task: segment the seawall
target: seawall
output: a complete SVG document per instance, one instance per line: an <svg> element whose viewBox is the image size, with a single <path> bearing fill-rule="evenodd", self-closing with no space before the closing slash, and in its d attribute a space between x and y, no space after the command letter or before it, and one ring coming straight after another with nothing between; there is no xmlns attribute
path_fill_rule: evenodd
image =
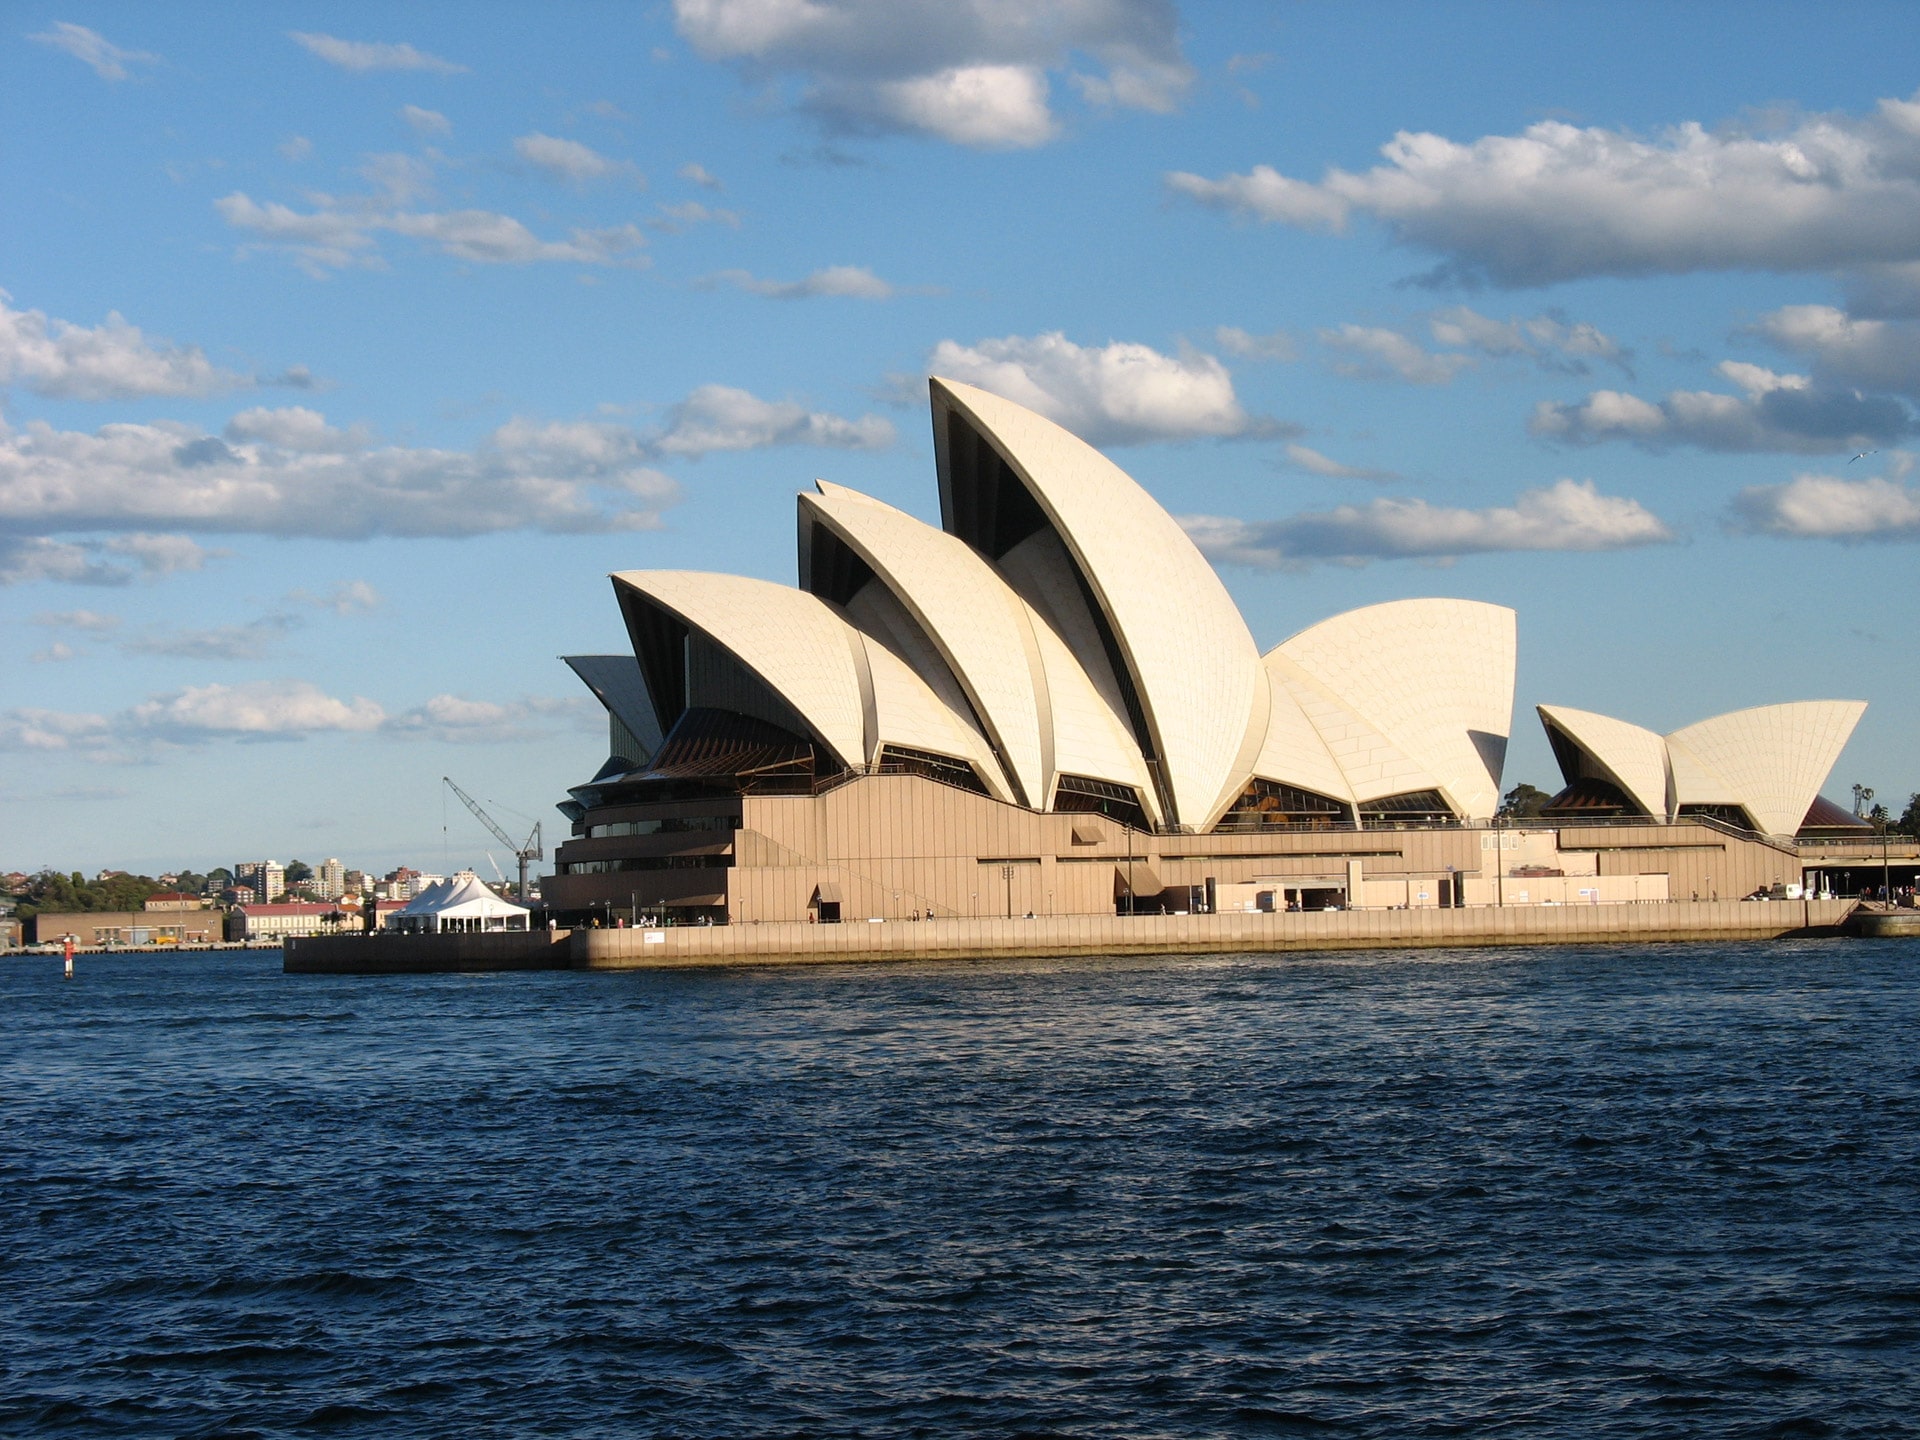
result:
<svg viewBox="0 0 1920 1440"><path fill-rule="evenodd" d="M568 943L571 931L544 931L433 935L380 934L298 937L285 940L283 950L283 973L335 974L482 973L499 971L560 970L573 968Z"/></svg>
<svg viewBox="0 0 1920 1440"><path fill-rule="evenodd" d="M551 969L605 970L704 966L1125 955L1323 951L1353 949L1692 941L1841 935L1856 902L1811 900L1783 902L1711 902L1143 916L1100 915L829 924L791 923L598 930L502 935L316 937L288 943L283 966L288 973L358 974Z"/></svg>
<svg viewBox="0 0 1920 1440"><path fill-rule="evenodd" d="M736 926L577 931L572 943L574 965L586 969L654 968L681 965L1115 955L1275 952L1379 948L1762 939L1799 934L1839 934L1854 901L1771 902L1727 901L1616 905L1135 916L1069 916L1028 919L962 919L825 925L793 923Z"/></svg>

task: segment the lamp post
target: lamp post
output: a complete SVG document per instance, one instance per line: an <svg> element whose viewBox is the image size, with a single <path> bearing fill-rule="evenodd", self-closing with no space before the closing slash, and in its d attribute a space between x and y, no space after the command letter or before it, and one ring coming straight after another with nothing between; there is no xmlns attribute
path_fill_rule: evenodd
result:
<svg viewBox="0 0 1920 1440"><path fill-rule="evenodd" d="M1006 889L1006 918L1012 919L1011 883L1014 868L1011 863L1001 865L1001 871Z"/></svg>

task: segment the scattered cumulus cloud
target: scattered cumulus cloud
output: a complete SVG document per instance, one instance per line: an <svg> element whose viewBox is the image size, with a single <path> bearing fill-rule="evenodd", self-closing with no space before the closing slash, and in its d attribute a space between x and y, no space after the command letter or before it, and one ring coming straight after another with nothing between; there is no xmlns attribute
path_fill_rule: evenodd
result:
<svg viewBox="0 0 1920 1440"><path fill-rule="evenodd" d="M1587 322L1568 322L1563 316L1550 312L1527 318L1492 319L1463 305L1433 313L1427 321L1434 340L1441 345L1491 358L1524 357L1547 371L1586 375L1593 361L1605 362L1630 373L1630 355L1618 342Z"/></svg>
<svg viewBox="0 0 1920 1440"><path fill-rule="evenodd" d="M1239 358L1258 361L1293 362L1299 358L1298 344L1293 336L1283 329L1265 334L1255 334L1238 327L1220 326L1214 332L1215 343L1224 351Z"/></svg>
<svg viewBox="0 0 1920 1440"><path fill-rule="evenodd" d="M1088 105L1164 113L1174 108L1190 86L1194 73L1180 51L1177 12L1164 0L1078 0L1070 5L1021 7L995 0L674 0L678 31L704 59L732 63L748 82L791 99L830 130L860 133L907 133L980 149L1027 148L1047 143L1062 132L1051 105L1050 73L1062 73Z"/></svg>
<svg viewBox="0 0 1920 1440"><path fill-rule="evenodd" d="M8 534L0 527L0 587L39 581L97 586L124 586L141 579L156 580L178 572L201 570L207 561L225 552L205 549L185 535L141 533L67 541L39 535Z"/></svg>
<svg viewBox="0 0 1920 1440"><path fill-rule="evenodd" d="M1811 304L1784 307L1762 317L1752 331L1783 349L1807 357L1815 381L1904 395L1920 401L1920 323L1900 320L1859 319L1833 306Z"/></svg>
<svg viewBox="0 0 1920 1440"><path fill-rule="evenodd" d="M316 57L339 68L359 74L383 71L420 71L448 75L466 73L467 67L421 51L410 44L345 40L324 34L307 32L289 32L289 37Z"/></svg>
<svg viewBox="0 0 1920 1440"><path fill-rule="evenodd" d="M657 216L647 222L648 228L668 234L681 234L699 224L718 224L737 229L741 223L738 212L718 207L710 207L694 200L660 205Z"/></svg>
<svg viewBox="0 0 1920 1440"><path fill-rule="evenodd" d="M1312 474L1328 478L1388 481L1400 478L1394 471L1356 467L1338 462L1315 450L1297 443L1288 443L1284 451L1286 462L1293 467Z"/></svg>
<svg viewBox="0 0 1920 1440"><path fill-rule="evenodd" d="M1321 561L1357 566L1378 559L1449 560L1465 554L1512 551L1605 551L1666 542L1675 538L1666 525L1632 498L1600 495L1591 482L1562 479L1551 485L1523 491L1511 505L1478 510L1437 506L1420 499L1387 498L1264 522L1203 515L1181 517L1181 523L1202 551L1218 562L1264 569L1299 569Z"/></svg>
<svg viewBox="0 0 1920 1440"><path fill-rule="evenodd" d="M294 134L276 146L277 153L284 159L291 163L300 163L309 158L313 152L313 142L307 137Z"/></svg>
<svg viewBox="0 0 1920 1440"><path fill-rule="evenodd" d="M32 618L32 623L50 629L75 631L93 634L105 634L117 629L121 623L120 616L86 609L69 611L36 613Z"/></svg>
<svg viewBox="0 0 1920 1440"><path fill-rule="evenodd" d="M379 236L387 232L415 239L443 255L474 264L525 264L557 262L597 266L645 266L645 235L636 225L573 229L565 239L541 239L513 216L476 209L442 212L413 211L390 203L342 203L325 196L316 210L301 212L278 202L258 202L240 191L215 200L215 209L228 225L253 237L239 248L242 258L261 251L285 252L308 273L317 276L353 265L380 265Z"/></svg>
<svg viewBox="0 0 1920 1440"><path fill-rule="evenodd" d="M940 341L928 359L928 373L978 386L1034 410L1094 444L1127 444L1249 435L1263 427L1240 406L1229 370L1216 357L1195 351L1171 357L1135 341L1083 347L1056 331L1030 337L1010 336L966 345L950 339Z"/></svg>
<svg viewBox="0 0 1920 1440"><path fill-rule="evenodd" d="M1748 269L1772 271L1861 270L1920 263L1920 95L1910 100L1884 100L1868 115L1810 114L1771 124L1677 125L1651 138L1554 120L1464 144L1433 133L1399 132L1381 151L1385 162L1359 174L1333 167L1318 182L1291 178L1266 165L1216 178L1178 171L1165 177L1172 191L1202 204L1263 222L1338 232L1357 214L1375 218L1397 242L1439 256L1438 278L1526 287L1600 275L1623 276Z"/></svg>
<svg viewBox="0 0 1920 1440"><path fill-rule="evenodd" d="M116 645L124 654L222 661L252 661L264 658L286 634L300 624L296 616L276 612L244 623L201 628L176 628L156 627L120 638Z"/></svg>
<svg viewBox="0 0 1920 1440"><path fill-rule="evenodd" d="M832 266L815 271L798 281L786 282L756 277L745 270L728 270L719 272L702 283L708 286L724 284L771 299L790 300L824 297L887 300L904 293L926 293L922 291L905 291L877 276L868 268L855 266Z"/></svg>
<svg viewBox="0 0 1920 1440"><path fill-rule="evenodd" d="M49 30L29 35L29 39L62 51L86 64L102 79L115 83L129 78L131 66L149 66L163 63L161 56L152 53L126 50L110 42L97 32L84 26L69 22L55 22Z"/></svg>
<svg viewBox="0 0 1920 1440"><path fill-rule="evenodd" d="M386 734L405 739L426 739L455 743L508 743L539 738L552 733L555 722L572 727L599 721L603 713L598 705L585 697L552 698L538 697L503 703L471 699L451 694L440 694L413 708L388 717L381 728Z"/></svg>
<svg viewBox="0 0 1920 1440"><path fill-rule="evenodd" d="M1396 330L1345 323L1337 327L1321 329L1317 334L1322 344L1337 354L1331 366L1339 374L1362 379L1397 379L1419 385L1446 385L1473 361L1469 356L1451 353L1430 353Z"/></svg>
<svg viewBox="0 0 1920 1440"><path fill-rule="evenodd" d="M370 612L380 605L381 597L375 587L363 580L356 579L337 583L323 595L315 596L303 591L292 592L287 599L299 604L308 604L336 615L341 616Z"/></svg>
<svg viewBox="0 0 1920 1440"><path fill-rule="evenodd" d="M893 425L882 417L868 415L855 420L811 410L793 401L767 401L741 389L715 384L700 386L669 412L667 427L657 442L660 453L695 458L711 452L748 450L787 444L854 450L887 449L897 437Z"/></svg>
<svg viewBox="0 0 1920 1440"><path fill-rule="evenodd" d="M441 112L411 104L402 106L398 113L401 119L416 133L424 136L443 137L451 135L453 127L447 116Z"/></svg>
<svg viewBox="0 0 1920 1440"><path fill-rule="evenodd" d="M213 532L355 538L378 535L456 537L525 529L569 533L654 529L680 497L679 484L654 466L664 459L791 445L852 449L883 449L896 439L892 423L873 414L852 419L718 384L699 387L668 411L662 424L646 431L602 419L545 422L515 417L467 449L379 444L365 426L337 427L308 407L256 408L238 413L218 435L179 421L108 424L93 432L60 430L41 420L13 430L0 422L0 580L115 584L201 565L207 553L183 537L146 533L160 523ZM136 531L107 540L61 541L62 533Z"/></svg>
<svg viewBox="0 0 1920 1440"><path fill-rule="evenodd" d="M28 658L32 663L58 663L74 658L78 653L74 648L62 641L53 641L43 650L31 652Z"/></svg>
<svg viewBox="0 0 1920 1440"><path fill-rule="evenodd" d="M723 188L721 181L702 165L691 162L680 167L677 173L679 177L702 188L718 191Z"/></svg>
<svg viewBox="0 0 1920 1440"><path fill-rule="evenodd" d="M308 680L284 678L189 687L160 694L113 714L63 712L39 708L0 710L0 751L69 752L104 761L135 761L171 749L223 742L295 742L326 733L478 743L497 743L535 739L597 719L599 708L586 699L533 697L500 704L444 694L397 713L366 696L334 696Z"/></svg>
<svg viewBox="0 0 1920 1440"><path fill-rule="evenodd" d="M363 424L344 429L330 426L321 413L305 407L293 406L276 408L255 407L235 415L225 427L224 438L235 443L256 442L292 451L317 454L350 452L367 448L372 439L370 430Z"/></svg>
<svg viewBox="0 0 1920 1440"><path fill-rule="evenodd" d="M553 177L581 183L602 179L619 178L643 184L644 180L630 163L611 159L579 141L534 132L513 140L513 152L524 162Z"/></svg>
<svg viewBox="0 0 1920 1440"><path fill-rule="evenodd" d="M91 401L156 397L199 397L254 384L253 378L216 367L199 348L152 341L115 311L100 326L88 327L53 318L40 311L14 309L11 296L0 289L0 385L17 385L47 398Z"/></svg>
<svg viewBox="0 0 1920 1440"><path fill-rule="evenodd" d="M1874 541L1920 541L1920 489L1898 479L1876 476L1853 480L1831 475L1803 474L1784 484L1750 487L1740 491L1731 504L1731 528L1743 532L1791 538L1817 538L1851 542Z"/></svg>
<svg viewBox="0 0 1920 1440"><path fill-rule="evenodd" d="M31 532L139 530L162 522L207 531L359 538L373 535L458 536L524 529L570 532L654 528L679 495L675 482L647 465L650 451L643 437L623 426L593 422L545 425L511 420L470 450L395 446L345 448L339 432L311 412L254 412L229 441L176 421L106 425L96 432L62 431L38 421L18 430L0 429L0 529Z"/></svg>
<svg viewBox="0 0 1920 1440"><path fill-rule="evenodd" d="M1779 373L1747 362L1722 361L1717 371L1744 392L1738 395L1705 391L1673 391L1657 403L1618 390L1598 390L1576 403L1539 402L1528 421L1529 432L1541 439L1582 445L1622 439L1655 451L1682 445L1723 452L1827 453L1875 446L1913 432L1910 411L1895 398L1815 385L1807 375Z"/></svg>

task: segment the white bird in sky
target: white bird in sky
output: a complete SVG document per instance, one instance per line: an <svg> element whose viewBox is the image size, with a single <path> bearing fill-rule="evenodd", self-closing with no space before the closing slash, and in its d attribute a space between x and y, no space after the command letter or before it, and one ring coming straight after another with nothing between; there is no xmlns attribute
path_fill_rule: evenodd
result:
<svg viewBox="0 0 1920 1440"><path fill-rule="evenodd" d="M1869 450L1869 451L1857 453L1846 463L1850 464L1858 460L1869 456L1878 453L1877 450Z"/></svg>

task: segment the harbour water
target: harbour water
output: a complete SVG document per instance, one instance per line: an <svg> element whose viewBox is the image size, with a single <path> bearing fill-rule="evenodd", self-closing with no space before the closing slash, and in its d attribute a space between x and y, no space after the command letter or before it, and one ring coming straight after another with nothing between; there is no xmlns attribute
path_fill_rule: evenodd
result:
<svg viewBox="0 0 1920 1440"><path fill-rule="evenodd" d="M1339 1435L1885 1436L1914 1434L1920 1377L1920 940L628 972L350 978L281 975L278 954L86 958L67 982L56 958L0 961L0 1432L89 1436Z"/></svg>

